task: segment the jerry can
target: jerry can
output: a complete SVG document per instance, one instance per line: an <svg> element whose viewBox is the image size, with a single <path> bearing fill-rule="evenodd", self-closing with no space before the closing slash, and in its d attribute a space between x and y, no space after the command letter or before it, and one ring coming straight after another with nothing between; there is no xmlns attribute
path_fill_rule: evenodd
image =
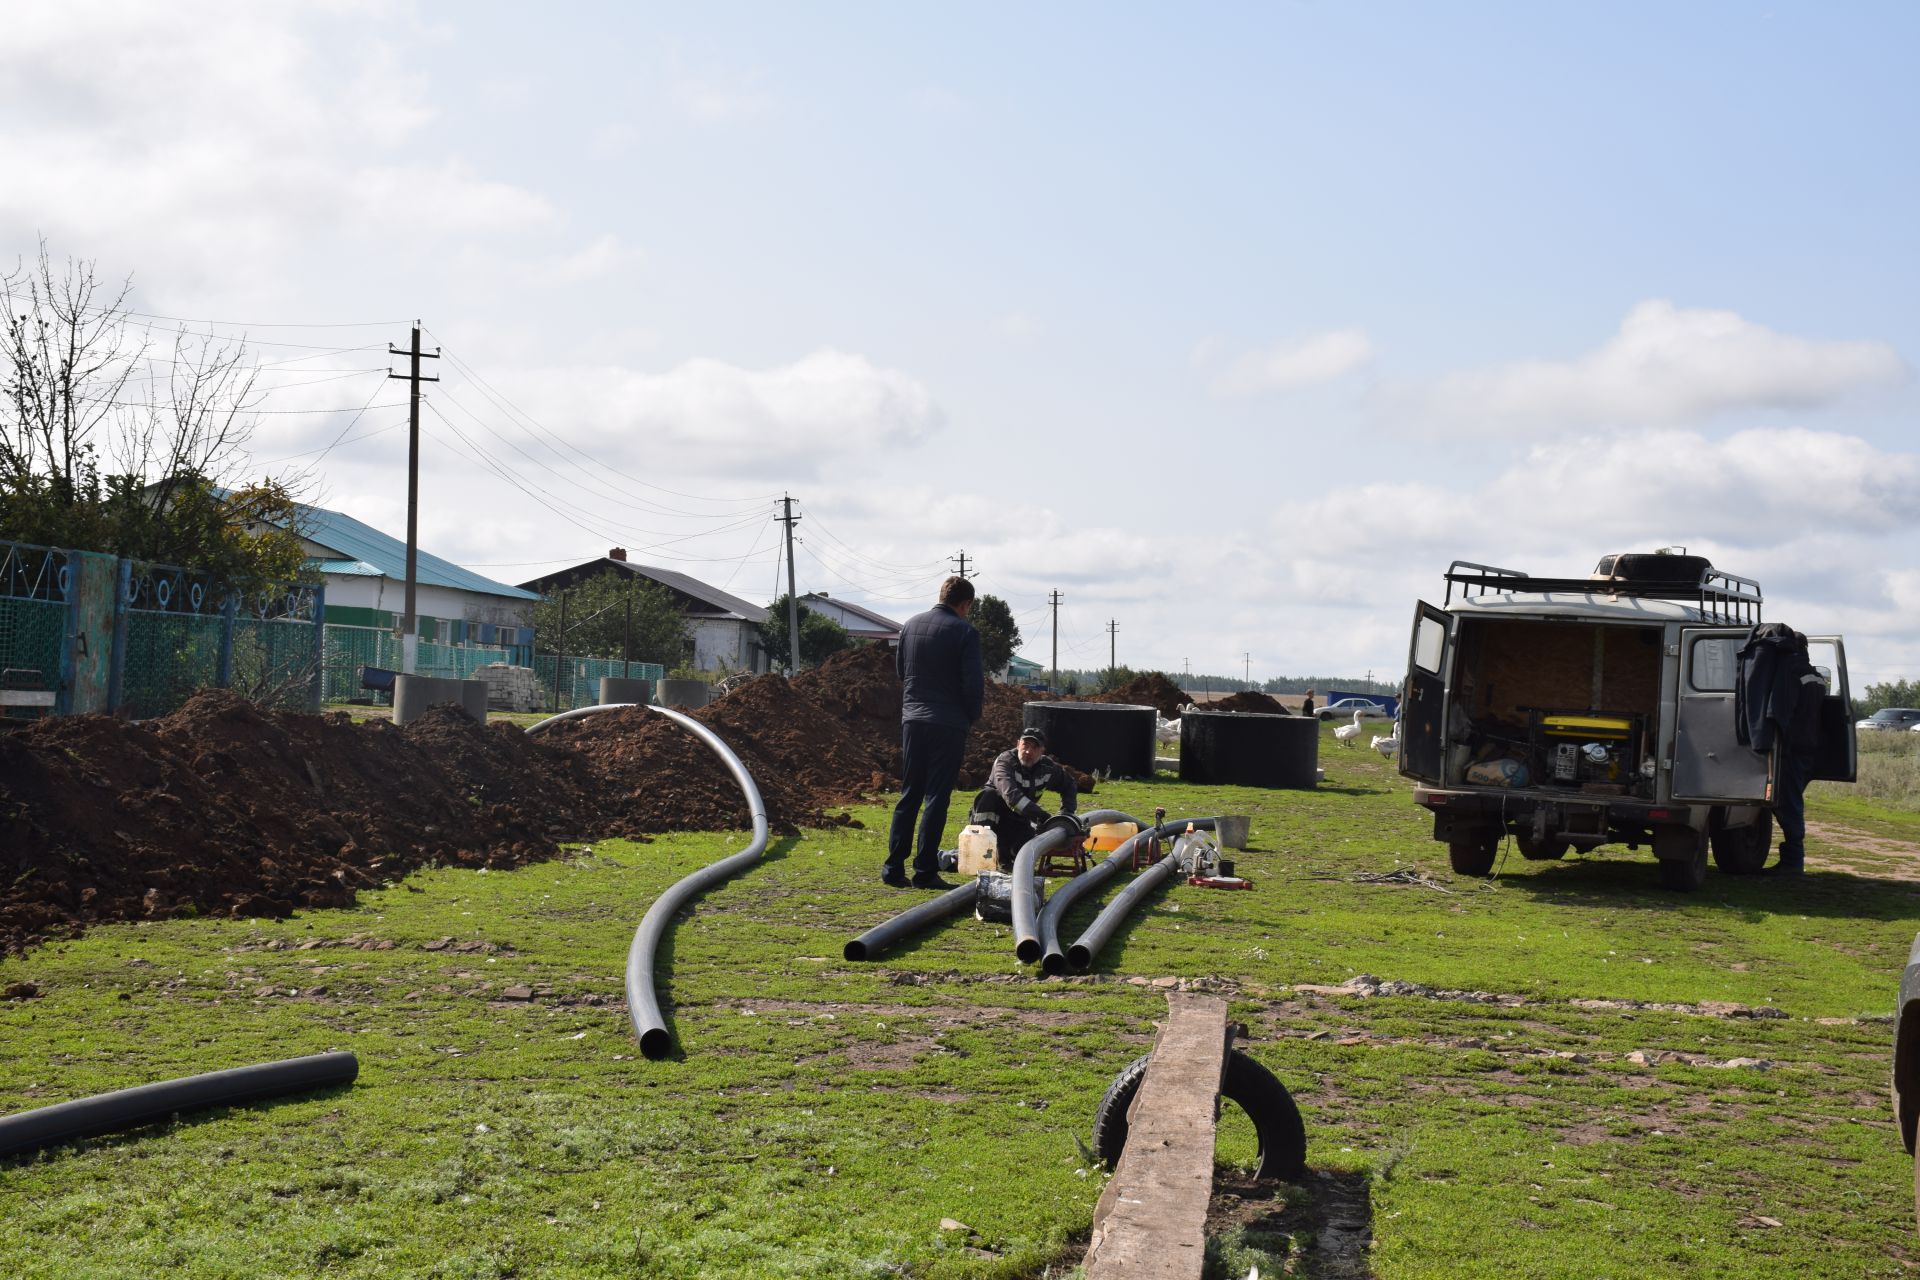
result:
<svg viewBox="0 0 1920 1280"><path fill-rule="evenodd" d="M999 872L997 835L992 827L975 824L962 829L958 838L956 871L962 875L975 875L985 872Z"/></svg>

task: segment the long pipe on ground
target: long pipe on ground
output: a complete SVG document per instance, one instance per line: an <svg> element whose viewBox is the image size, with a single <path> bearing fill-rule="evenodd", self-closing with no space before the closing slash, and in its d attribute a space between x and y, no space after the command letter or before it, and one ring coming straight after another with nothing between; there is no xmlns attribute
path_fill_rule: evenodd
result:
<svg viewBox="0 0 1920 1280"><path fill-rule="evenodd" d="M1011 913L1017 959L1024 963L1033 963L1042 957L1042 944L1038 930L1038 905L1034 882L1034 869L1041 854L1050 852L1070 838L1070 833L1062 827L1041 830L1017 852L1012 870ZM1080 816L1080 821L1087 826L1102 822L1135 821L1119 811L1096 810Z"/></svg>
<svg viewBox="0 0 1920 1280"><path fill-rule="evenodd" d="M1067 951L1067 961L1077 971L1086 971L1122 920L1177 871L1177 861L1169 855L1136 878L1102 910ZM1213 818L1194 818L1165 823L1154 829L1154 835L1163 837L1183 832L1189 827L1199 830L1212 830L1214 822Z"/></svg>
<svg viewBox="0 0 1920 1280"><path fill-rule="evenodd" d="M849 962L871 960L902 939L933 924L964 912L974 906L979 890L979 880L974 878L934 898L897 915L846 943L842 953Z"/></svg>
<svg viewBox="0 0 1920 1280"><path fill-rule="evenodd" d="M1063 973L1067 966L1065 952L1059 936L1059 927L1066 914L1078 899L1103 885L1131 863L1139 843L1157 838L1158 828L1144 826L1134 819L1126 819L1142 829L1113 850L1106 859L1060 886L1046 902L1039 915L1040 962L1043 975L1054 976Z"/></svg>
<svg viewBox="0 0 1920 1280"><path fill-rule="evenodd" d="M756 784L736 754L710 728L685 714L666 707L647 705L647 709L672 719L701 739L725 764L742 790L752 819L752 838L746 847L679 880L662 893L643 918L630 945L625 978L630 1017L644 1055L651 1060L663 1059L673 1046L654 988L655 951L677 911L691 897L760 859L768 841L769 826L765 805ZM529 726L530 734L554 723L625 706L646 704L602 704L562 713Z"/></svg>
<svg viewBox="0 0 1920 1280"><path fill-rule="evenodd" d="M241 1103L350 1083L357 1077L358 1063L354 1053L339 1051L247 1066L143 1085L0 1117L0 1157L103 1133L129 1129L182 1112Z"/></svg>

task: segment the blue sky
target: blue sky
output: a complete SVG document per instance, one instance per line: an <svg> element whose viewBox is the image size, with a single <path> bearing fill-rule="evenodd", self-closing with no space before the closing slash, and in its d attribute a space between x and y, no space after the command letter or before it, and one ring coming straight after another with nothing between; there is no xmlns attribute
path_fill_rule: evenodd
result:
<svg viewBox="0 0 1920 1280"><path fill-rule="evenodd" d="M1413 604L1454 557L1574 574L1608 551L1681 543L1767 585L1770 615L1811 631L1844 631L1866 679L1920 676L1920 457L1914 452L1916 27L1912 6L1611 5L817 6L248 6L75 5L22 18L0 56L0 164L0 247L30 254L36 238L135 279L140 309L314 346L401 342L416 315L451 356L430 415L423 543L506 581L622 544L757 599L772 593L771 496L801 501L801 582L902 616L929 598L944 559L964 546L1045 659L1047 590L1067 593L1063 664L1103 663L1110 618L1129 665L1281 674L1399 669ZM389 409L263 417L256 465L308 467L321 500L391 529L403 519L402 439ZM384 403L384 355L363 373L275 391L273 406L332 411ZM369 321L367 329L268 329Z"/></svg>

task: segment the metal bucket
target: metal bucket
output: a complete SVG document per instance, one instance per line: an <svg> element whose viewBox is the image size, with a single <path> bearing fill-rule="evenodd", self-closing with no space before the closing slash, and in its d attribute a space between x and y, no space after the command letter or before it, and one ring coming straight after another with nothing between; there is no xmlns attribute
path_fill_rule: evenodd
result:
<svg viewBox="0 0 1920 1280"><path fill-rule="evenodd" d="M1220 816L1215 819L1215 834L1222 848L1240 851L1246 851L1250 828L1250 816Z"/></svg>

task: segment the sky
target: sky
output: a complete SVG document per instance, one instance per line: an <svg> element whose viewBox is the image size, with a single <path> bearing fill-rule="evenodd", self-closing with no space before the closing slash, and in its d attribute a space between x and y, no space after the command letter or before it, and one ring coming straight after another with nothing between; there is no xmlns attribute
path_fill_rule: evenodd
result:
<svg viewBox="0 0 1920 1280"><path fill-rule="evenodd" d="M796 503L798 584L902 618L927 607L962 550L980 589L1009 601L1033 659L1050 664L1057 590L1059 664L1270 676L1404 671L1411 617L1454 559L1575 577L1607 553L1680 545L1763 585L1768 618L1847 639L1853 685L1920 676L1920 309L1920 79L1910 74L1920 9L1908 4L1330 4L767 5L227 3L32 5L9 15L0 61L0 266L38 250L93 261L153 326L246 340L266 388L244 471L296 479L312 501L405 533L406 384L387 378L418 319L428 350L420 524L423 548L510 584L618 547L762 603L781 590L779 500Z"/></svg>

